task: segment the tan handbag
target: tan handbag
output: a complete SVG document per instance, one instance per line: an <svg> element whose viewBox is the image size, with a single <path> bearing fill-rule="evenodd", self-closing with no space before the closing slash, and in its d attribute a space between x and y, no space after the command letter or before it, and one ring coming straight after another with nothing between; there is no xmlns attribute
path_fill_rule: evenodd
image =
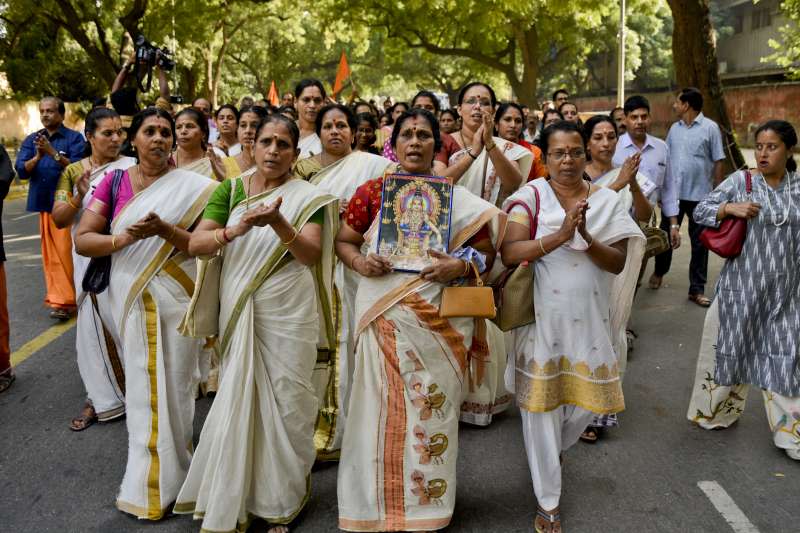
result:
<svg viewBox="0 0 800 533"><path fill-rule="evenodd" d="M207 258L197 257L197 274L195 282L195 289L190 303L186 313L178 328L178 332L183 336L194 338L203 338L217 336L219 332L219 317L220 299L219 294L221 273L223 261L223 255L221 251L216 254Z"/></svg>
<svg viewBox="0 0 800 533"><path fill-rule="evenodd" d="M535 308L533 295L534 275L534 265L524 260L520 265L506 269L498 278L493 285L495 304L498 310L494 323L504 332L535 322ZM537 232L540 199L538 190L533 186L536 202L535 215L524 202L516 201L507 207L506 212L510 212L514 206L519 205L526 209L530 222L530 241L534 240Z"/></svg>
<svg viewBox="0 0 800 533"><path fill-rule="evenodd" d="M491 319L495 318L496 312L492 288L484 285L477 268L474 263L469 262L476 276L476 286L463 286L445 287L442 292L439 314L440 318L465 317L486 318Z"/></svg>
<svg viewBox="0 0 800 533"><path fill-rule="evenodd" d="M669 236L666 232L656 225L655 220L655 214L649 223L638 222L646 238L645 252L644 253L645 259L658 255L670 249L671 245Z"/></svg>

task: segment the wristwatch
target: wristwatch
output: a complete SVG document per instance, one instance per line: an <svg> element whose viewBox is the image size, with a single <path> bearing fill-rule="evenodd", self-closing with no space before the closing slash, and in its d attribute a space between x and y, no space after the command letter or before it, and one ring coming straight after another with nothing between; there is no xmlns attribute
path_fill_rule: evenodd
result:
<svg viewBox="0 0 800 533"><path fill-rule="evenodd" d="M53 157L53 158L56 162L60 162L62 158L62 156L57 150L55 154Z"/></svg>
<svg viewBox="0 0 800 533"><path fill-rule="evenodd" d="M680 229L680 225L675 224L671 224L673 225L670 225L670 229Z"/></svg>

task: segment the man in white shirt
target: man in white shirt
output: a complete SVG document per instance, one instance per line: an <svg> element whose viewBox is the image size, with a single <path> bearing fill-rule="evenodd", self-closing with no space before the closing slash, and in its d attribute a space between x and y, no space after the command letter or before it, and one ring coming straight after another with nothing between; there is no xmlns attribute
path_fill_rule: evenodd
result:
<svg viewBox="0 0 800 533"><path fill-rule="evenodd" d="M670 237L673 250L680 246L680 235L678 221L678 205L675 178L670 169L670 154L668 146L664 141L652 136L648 132L651 122L649 101L642 96L636 95L627 98L623 109L625 117L626 133L620 136L613 159L614 167L621 166L627 158L638 152L641 156L639 171L653 183L655 190L647 197L661 205L661 217L660 226ZM649 280L649 287L656 290L661 285L662 277L654 273Z"/></svg>

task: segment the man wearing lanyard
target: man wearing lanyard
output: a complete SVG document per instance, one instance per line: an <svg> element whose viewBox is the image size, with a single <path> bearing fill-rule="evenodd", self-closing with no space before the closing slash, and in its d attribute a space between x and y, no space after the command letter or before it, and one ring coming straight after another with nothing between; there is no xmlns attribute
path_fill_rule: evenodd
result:
<svg viewBox="0 0 800 533"><path fill-rule="evenodd" d="M725 157L720 129L714 121L705 117L702 112L703 96L697 88L684 88L677 94L672 108L680 120L672 125L667 136L667 143L670 150L672 167L677 179L677 187L679 202L678 225L686 215L689 220L689 232L691 239L691 257L689 269L689 299L702 307L709 307L712 301L703 294L707 276L708 252L700 240L700 234L703 228L693 220L693 211L697 204L721 182L724 177L724 169L723 164ZM667 251L656 258L656 274L663 276L668 272L671 264L671 252Z"/></svg>
<svg viewBox="0 0 800 533"><path fill-rule="evenodd" d="M47 294L44 303L52 309L50 317L62 320L68 319L75 310L75 296L71 250L72 246L70 228L58 229L51 216L56 186L62 170L71 163L83 157L85 143L81 134L64 126L65 105L58 97L49 96L42 99L39 105L40 118L44 128L28 136L23 142L17 155L15 167L20 178L29 180L27 211L38 212L43 265Z"/></svg>

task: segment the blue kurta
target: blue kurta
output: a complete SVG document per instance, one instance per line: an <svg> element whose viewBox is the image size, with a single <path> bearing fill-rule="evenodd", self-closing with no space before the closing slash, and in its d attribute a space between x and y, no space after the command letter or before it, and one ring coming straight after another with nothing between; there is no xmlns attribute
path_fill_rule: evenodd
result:
<svg viewBox="0 0 800 533"><path fill-rule="evenodd" d="M776 190L772 189L757 171L752 174L752 199L745 192L745 172L739 171L730 176L696 206L694 217L699 224L718 228L716 213L723 202L755 201L762 205L759 216L748 221L747 235L741 255L727 260L721 272L716 291L719 307L720 325L716 349L715 382L721 385L750 384L790 397L800 397L800 306L800 175L789 172Z"/></svg>

